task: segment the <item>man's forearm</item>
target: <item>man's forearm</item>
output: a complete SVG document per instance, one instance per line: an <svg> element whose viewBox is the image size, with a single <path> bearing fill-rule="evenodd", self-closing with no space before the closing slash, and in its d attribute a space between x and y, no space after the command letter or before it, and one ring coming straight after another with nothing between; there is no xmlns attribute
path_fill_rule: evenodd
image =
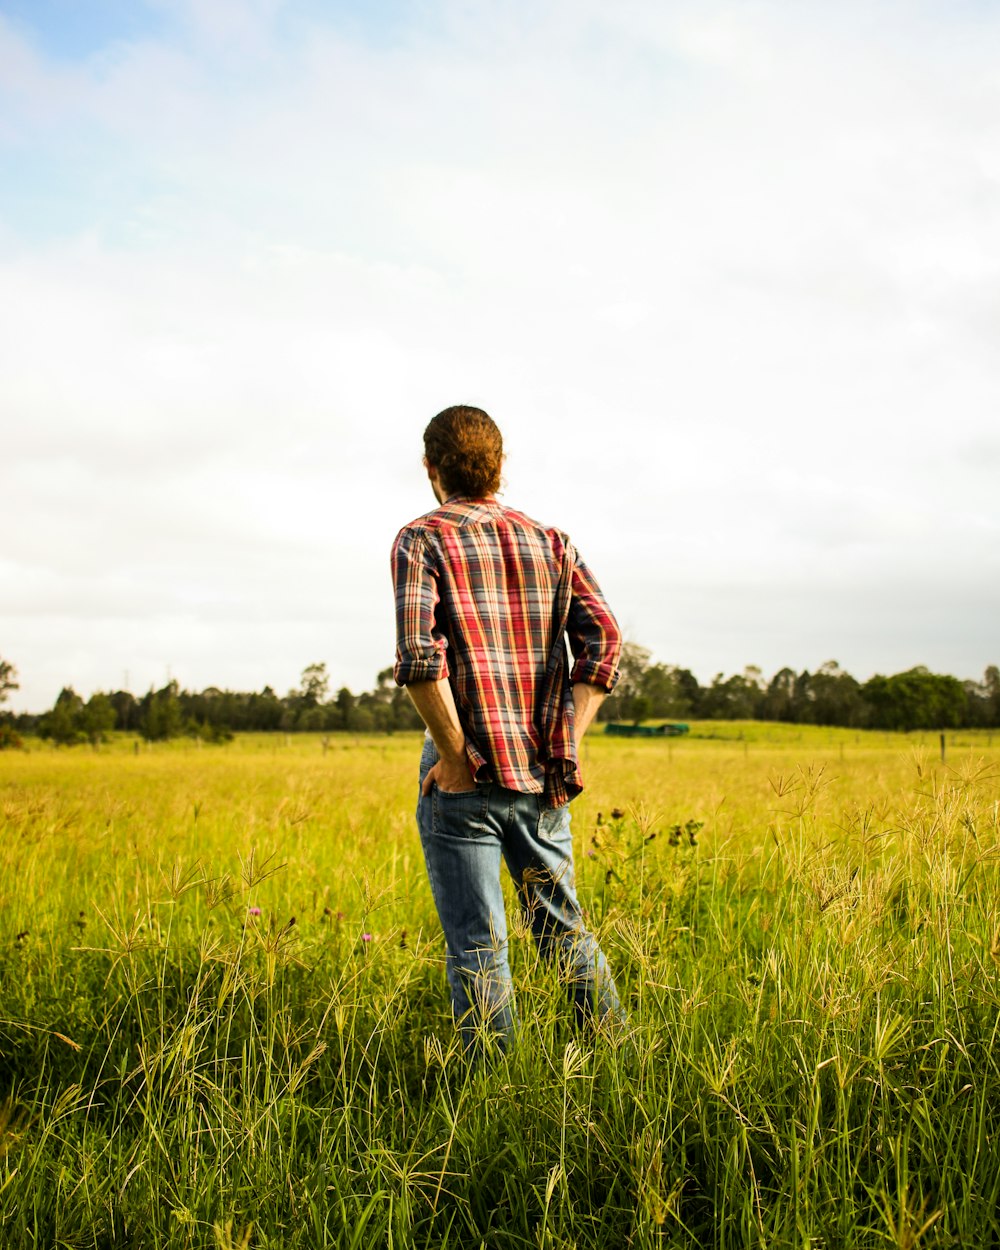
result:
<svg viewBox="0 0 1000 1250"><path fill-rule="evenodd" d="M576 745L578 749L584 736L606 695L605 691L599 687L581 682L573 683L572 690L574 706L574 736Z"/></svg>
<svg viewBox="0 0 1000 1250"><path fill-rule="evenodd" d="M473 790L475 786L472 767L467 753L465 735L460 722L449 680L445 679L407 684L406 689L417 710L431 734L440 757L424 777L422 793L428 795L434 785L450 793Z"/></svg>
<svg viewBox="0 0 1000 1250"><path fill-rule="evenodd" d="M452 764L467 763L464 731L460 723L451 687L447 677L436 681L428 681L408 684L405 688L416 709L430 732L440 757Z"/></svg>

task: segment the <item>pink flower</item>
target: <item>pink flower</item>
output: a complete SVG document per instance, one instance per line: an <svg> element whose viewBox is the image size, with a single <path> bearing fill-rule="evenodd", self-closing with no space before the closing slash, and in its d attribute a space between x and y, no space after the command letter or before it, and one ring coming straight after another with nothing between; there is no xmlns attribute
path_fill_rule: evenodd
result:
<svg viewBox="0 0 1000 1250"><path fill-rule="evenodd" d="M253 906L248 909L248 914L252 916L261 916L261 908L258 906Z"/></svg>
<svg viewBox="0 0 1000 1250"><path fill-rule="evenodd" d="M364 942L368 942L372 941L373 937L372 933L363 933L361 936L361 940Z"/></svg>

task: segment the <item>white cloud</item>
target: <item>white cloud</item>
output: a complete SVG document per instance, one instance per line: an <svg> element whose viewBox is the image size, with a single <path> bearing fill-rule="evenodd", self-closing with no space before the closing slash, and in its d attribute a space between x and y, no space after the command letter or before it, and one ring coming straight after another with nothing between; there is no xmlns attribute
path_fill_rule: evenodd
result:
<svg viewBox="0 0 1000 1250"><path fill-rule="evenodd" d="M771 621L773 664L837 658L859 674L934 652L953 671L974 672L989 660L982 585L997 581L997 510L988 489L998 395L1000 145L999 22L988 12L931 5L596 5L428 6L424 21L378 43L279 3L163 4L182 32L168 41L120 42L85 62L55 64L0 21L0 158L23 161L17 193L45 206L44 229L16 198L0 196L0 326L8 527L6 583L20 623L0 643L22 672L21 706L50 702L72 654L81 687L183 656L191 684L258 685L325 657L336 680L367 686L392 650L385 565L392 533L430 502L419 472L419 429L438 407L461 398L485 404L506 430L511 502L570 529L638 638L705 675L767 655L746 653L747 620ZM930 577L947 584L951 619L919 608Z"/></svg>

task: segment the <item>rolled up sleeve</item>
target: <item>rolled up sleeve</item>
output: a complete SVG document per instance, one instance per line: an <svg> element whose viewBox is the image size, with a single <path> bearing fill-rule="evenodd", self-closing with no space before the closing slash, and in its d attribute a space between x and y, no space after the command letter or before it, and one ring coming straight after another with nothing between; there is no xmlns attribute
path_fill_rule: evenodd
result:
<svg viewBox="0 0 1000 1250"><path fill-rule="evenodd" d="M395 597L396 645L394 679L399 686L426 681L436 681L448 676L447 639L436 628L436 608L439 601L438 576L432 555L420 533L410 528L403 528L393 544L391 561Z"/></svg>
<svg viewBox="0 0 1000 1250"><path fill-rule="evenodd" d="M610 693L618 682L619 676L618 664L622 646L621 632L598 584L585 563L577 555L574 564L571 587L571 600L567 626L567 634L575 661L570 676L571 684L582 683L593 685Z"/></svg>

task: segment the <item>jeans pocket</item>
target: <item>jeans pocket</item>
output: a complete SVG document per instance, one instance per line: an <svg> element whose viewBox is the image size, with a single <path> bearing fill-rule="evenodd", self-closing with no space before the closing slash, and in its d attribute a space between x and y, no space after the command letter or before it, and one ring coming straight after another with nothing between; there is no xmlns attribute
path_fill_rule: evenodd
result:
<svg viewBox="0 0 1000 1250"><path fill-rule="evenodd" d="M540 805L538 825L538 834L540 838L559 844L563 843L571 845L570 822L570 807L568 803L556 808L551 808Z"/></svg>
<svg viewBox="0 0 1000 1250"><path fill-rule="evenodd" d="M419 778L421 786L427 773L439 759L438 752L432 739L427 734L423 743L419 767Z"/></svg>
<svg viewBox="0 0 1000 1250"><path fill-rule="evenodd" d="M435 784L431 796L434 833L461 838L481 837L488 834L487 817L489 796L487 785L478 784L475 790L459 792L443 791Z"/></svg>

